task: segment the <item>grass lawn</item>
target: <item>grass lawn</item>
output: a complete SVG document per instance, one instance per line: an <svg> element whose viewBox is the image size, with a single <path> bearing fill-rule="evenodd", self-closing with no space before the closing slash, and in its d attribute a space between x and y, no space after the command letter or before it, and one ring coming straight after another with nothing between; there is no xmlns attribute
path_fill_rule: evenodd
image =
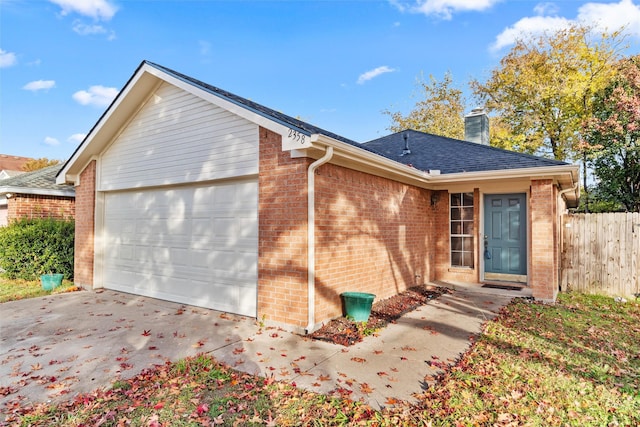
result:
<svg viewBox="0 0 640 427"><path fill-rule="evenodd" d="M297 389L294 384L287 384L238 372L205 355L183 360L147 371L130 380L116 382L111 390L84 395L57 406L46 405L0 409L7 414L6 424L23 426L169 426L234 425L248 426L333 425L516 426L640 426L640 305L636 300L618 304L611 298L562 293L556 305L545 305L518 299L505 308L499 317L487 324L482 335L460 361L419 397L419 403L391 402L386 410L375 411L365 405L348 400L337 391L329 397Z"/></svg>
<svg viewBox="0 0 640 427"><path fill-rule="evenodd" d="M61 293L77 290L73 283L69 281L63 281L62 285L57 287L51 291L47 291L42 288L40 281L11 280L0 277L0 303L9 301Z"/></svg>

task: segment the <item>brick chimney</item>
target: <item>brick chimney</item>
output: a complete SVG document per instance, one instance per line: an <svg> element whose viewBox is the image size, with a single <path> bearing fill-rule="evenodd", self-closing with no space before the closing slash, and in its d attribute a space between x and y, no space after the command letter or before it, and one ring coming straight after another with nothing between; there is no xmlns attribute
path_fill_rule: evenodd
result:
<svg viewBox="0 0 640 427"><path fill-rule="evenodd" d="M469 114L465 116L465 140L471 142L478 143L484 145L489 145L489 119L486 112L483 108L475 108Z"/></svg>

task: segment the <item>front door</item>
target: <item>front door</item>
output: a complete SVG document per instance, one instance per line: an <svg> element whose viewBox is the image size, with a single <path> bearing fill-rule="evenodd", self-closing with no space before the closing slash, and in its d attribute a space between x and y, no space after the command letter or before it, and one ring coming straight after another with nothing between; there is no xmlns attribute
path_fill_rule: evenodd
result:
<svg viewBox="0 0 640 427"><path fill-rule="evenodd" d="M484 262L485 280L499 280L521 282L526 282L527 268L526 194L498 194L496 195L485 195L484 206Z"/></svg>

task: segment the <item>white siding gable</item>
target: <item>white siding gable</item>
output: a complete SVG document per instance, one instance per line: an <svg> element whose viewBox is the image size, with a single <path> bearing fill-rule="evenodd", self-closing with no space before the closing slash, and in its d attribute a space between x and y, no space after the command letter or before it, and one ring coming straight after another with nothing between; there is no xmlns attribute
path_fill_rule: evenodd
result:
<svg viewBox="0 0 640 427"><path fill-rule="evenodd" d="M207 181L258 174L258 125L167 83L163 83L146 102L101 157L98 190L102 191Z"/></svg>

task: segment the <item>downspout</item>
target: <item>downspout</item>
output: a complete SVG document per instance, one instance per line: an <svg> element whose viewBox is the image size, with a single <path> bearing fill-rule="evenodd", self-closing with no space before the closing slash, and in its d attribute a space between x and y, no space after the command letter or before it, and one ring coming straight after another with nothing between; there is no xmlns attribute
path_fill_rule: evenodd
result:
<svg viewBox="0 0 640 427"><path fill-rule="evenodd" d="M305 333L311 333L315 326L315 170L320 166L330 161L333 156L333 147L328 146L323 157L310 164L308 168L308 186L307 190L308 200L307 240L308 262L307 268L308 274L308 324L305 329Z"/></svg>

